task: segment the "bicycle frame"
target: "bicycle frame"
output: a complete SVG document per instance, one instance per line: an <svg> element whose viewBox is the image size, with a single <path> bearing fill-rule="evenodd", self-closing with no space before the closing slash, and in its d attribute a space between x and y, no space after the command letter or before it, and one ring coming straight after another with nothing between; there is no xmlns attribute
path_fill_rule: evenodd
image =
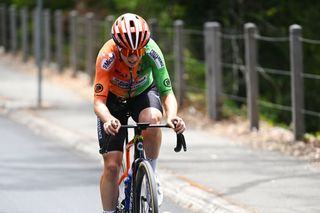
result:
<svg viewBox="0 0 320 213"><path fill-rule="evenodd" d="M136 186L135 185L135 180L138 168L140 163L146 159L143 146L143 142L144 140L142 135L142 131L148 128L172 128L167 124L157 124L141 123L137 123L134 125L122 125L121 128L134 128L134 138L130 141L128 143L128 135L127 133L126 142L126 146L125 150L126 156L126 169L122 175L119 179L118 184L120 185L121 183L128 175L130 167L132 168L132 180L130 196L130 205L129 212L133 212L135 208L134 203L135 203L133 194ZM179 134L178 136L177 134L177 145L175 149L176 153L180 151L183 146L184 150L185 151L186 151L186 147L183 135ZM133 145L134 147L134 156L132 164L131 165L130 158L130 149Z"/></svg>
<svg viewBox="0 0 320 213"><path fill-rule="evenodd" d="M130 149L133 145L134 147L134 158L133 163L137 160L136 164L137 163L143 159L145 159L143 146L143 142L142 131L148 128L169 128L171 127L166 124L156 124L142 123L138 123L135 125L122 125L121 128L134 128L134 138L128 142L127 140L127 143L125 151L126 153L126 170L120 178L118 183L120 184L124 179L124 178L128 176L128 172L131 165L130 160ZM135 169L134 167L131 168Z"/></svg>

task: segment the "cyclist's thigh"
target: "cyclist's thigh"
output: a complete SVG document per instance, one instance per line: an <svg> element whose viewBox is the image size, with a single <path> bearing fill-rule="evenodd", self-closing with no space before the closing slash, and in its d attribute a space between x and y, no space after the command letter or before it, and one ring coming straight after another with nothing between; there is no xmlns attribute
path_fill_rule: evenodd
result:
<svg viewBox="0 0 320 213"><path fill-rule="evenodd" d="M157 89L153 84L151 87L150 87L145 91L133 99L130 104L132 118L137 122L139 122L139 116L140 112L147 108L149 108L151 107L156 109L163 113L163 111L161 103L160 95Z"/></svg>
<svg viewBox="0 0 320 213"><path fill-rule="evenodd" d="M127 132L127 130L121 128L118 133L115 136L106 134L103 127L103 122L98 118L97 124L98 140L99 140L100 152L101 154L106 153L110 151L123 151L123 145ZM126 105L120 102L119 101L119 100L116 96L111 93L109 93L108 99L106 104L111 114L119 120L121 124L126 124L128 119L127 114L128 109Z"/></svg>

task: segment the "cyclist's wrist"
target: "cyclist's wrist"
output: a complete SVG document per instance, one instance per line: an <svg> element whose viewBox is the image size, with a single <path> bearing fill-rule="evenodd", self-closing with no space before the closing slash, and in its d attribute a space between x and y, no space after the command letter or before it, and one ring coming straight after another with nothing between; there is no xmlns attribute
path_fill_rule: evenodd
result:
<svg viewBox="0 0 320 213"><path fill-rule="evenodd" d="M111 115L106 115L104 120L106 121L103 123L107 123L111 121L117 119L115 117L110 114Z"/></svg>

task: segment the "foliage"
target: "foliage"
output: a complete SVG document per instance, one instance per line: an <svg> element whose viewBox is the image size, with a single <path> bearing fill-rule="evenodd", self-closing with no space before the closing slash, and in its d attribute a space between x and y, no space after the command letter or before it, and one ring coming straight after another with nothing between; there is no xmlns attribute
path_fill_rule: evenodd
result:
<svg viewBox="0 0 320 213"><path fill-rule="evenodd" d="M44 9L45 8L58 9L63 9L72 8L75 6L76 0L61 1L53 0L42 0ZM15 5L19 8L23 7L32 8L36 7L37 5L37 0L1 0L1 3L5 3L7 5Z"/></svg>
<svg viewBox="0 0 320 213"><path fill-rule="evenodd" d="M205 0L190 1L180 0L164 0L160 1L148 0L70 0L66 1L46 0L43 6L52 9L68 9L75 8L84 12L89 10L96 11L96 15L101 18L111 14L116 17L121 14L127 12L137 13L147 19L156 18L160 29L172 28L173 20L182 19L185 24L185 28L202 31L204 23L208 21L218 21L221 25L222 33L242 35L244 24L250 22L255 23L261 35L273 37L288 37L289 25L298 24L302 26L303 37L320 40L318 33L320 26L319 17L320 1L312 0L307 1L295 0L282 1L276 0L261 1L251 0L228 0L224 1L214 0L209 1ZM279 76L265 72L259 74L259 87L260 100L286 106L291 106L291 84L288 76ZM186 69L188 84L201 89L205 89L203 53L203 41L195 35L190 34L185 52L187 58ZM258 66L274 69L290 70L289 42L277 43L258 41ZM223 82L224 92L242 97L246 96L244 73L240 70L224 70ZM316 45L304 45L304 64L305 72L320 75L320 48ZM237 63L244 64L244 49L243 40L237 40L230 44L223 43L223 59L228 63ZM320 107L320 100L317 93L320 85L320 80L305 79L305 106L307 110L317 111ZM265 107L260 107L263 116L275 122L282 122L290 126L291 118L291 113ZM173 61L172 46L170 42L162 42L163 38L172 40L172 35L159 38L160 46L172 48L164 50L170 70L173 70ZM31 8L36 5L37 0L0 0L7 5L14 4L20 7L25 6ZM318 131L320 124L318 117L307 115L307 130ZM236 102L236 106L242 109L245 104ZM227 102L226 106L233 108L233 104ZM198 97L199 94L193 94L192 97Z"/></svg>

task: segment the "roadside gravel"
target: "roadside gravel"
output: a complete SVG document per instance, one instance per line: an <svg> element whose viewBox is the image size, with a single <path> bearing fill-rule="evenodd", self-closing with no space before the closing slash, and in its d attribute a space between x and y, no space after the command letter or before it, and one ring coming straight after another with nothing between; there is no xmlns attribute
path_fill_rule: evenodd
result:
<svg viewBox="0 0 320 213"><path fill-rule="evenodd" d="M289 130L281 127L272 126L263 121L260 121L260 129L251 131L249 129L249 122L243 118L237 116L217 122L210 121L203 113L198 112L191 106L185 108L180 112L188 124L190 126L201 129L205 129L215 134L225 137L231 138L233 142L249 146L253 149L260 149L280 152L284 154L301 158L310 161L310 164L320 169L320 142L317 138L310 136L308 140L304 141L294 141L293 133Z"/></svg>

